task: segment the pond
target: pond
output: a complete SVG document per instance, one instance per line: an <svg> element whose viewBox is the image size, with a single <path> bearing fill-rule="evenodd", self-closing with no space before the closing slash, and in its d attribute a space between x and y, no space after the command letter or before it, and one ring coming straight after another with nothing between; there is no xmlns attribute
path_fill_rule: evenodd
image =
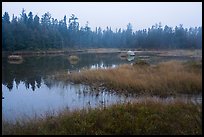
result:
<svg viewBox="0 0 204 137"><path fill-rule="evenodd" d="M147 55L147 54L138 53L136 57L126 58L120 58L119 53L88 53L75 53L80 59L76 62L69 62L69 55L39 56L27 56L23 57L23 61L19 63L8 62L7 57L2 57L2 95L5 99L2 99L2 118L11 121L23 117L31 117L37 115L43 115L49 111L57 111L64 108L69 108L70 110L79 109L90 107L106 106L115 103L121 103L133 100L141 100L143 97L127 96L119 95L115 93L111 93L104 89L101 89L100 92L93 92L91 88L87 85L67 83L65 83L48 78L55 73L61 71L78 71L84 68L92 69L103 68L116 67L117 65L126 63L130 64L139 58L143 58L147 60L151 64L157 63L161 61L174 60L192 60L196 58L188 57L162 57L152 54ZM199 96L193 97L193 101L197 103L201 103L202 99L201 95ZM171 101L174 97L170 97L163 99L157 97L154 99L157 100ZM185 96L182 100L192 100L192 97Z"/></svg>

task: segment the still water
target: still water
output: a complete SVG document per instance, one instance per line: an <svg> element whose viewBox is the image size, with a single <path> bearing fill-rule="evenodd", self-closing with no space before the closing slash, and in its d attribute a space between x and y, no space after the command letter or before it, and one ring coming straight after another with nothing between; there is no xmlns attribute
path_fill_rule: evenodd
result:
<svg viewBox="0 0 204 137"><path fill-rule="evenodd" d="M142 53L135 57L129 58L120 58L118 53L100 54L93 54L78 53L77 56L81 59L77 62L70 62L67 55L43 56L30 56L24 57L23 62L17 63L8 62L7 58L5 57L2 58L2 95L5 99L2 99L2 118L8 120L13 120L24 117L31 117L35 115L43 115L49 111L57 111L64 108L68 108L71 110L84 108L91 107L104 106L109 105L115 103L121 103L133 100L140 100L141 97L128 96L120 95L106 91L105 89L102 89L98 92L93 92L91 88L87 85L66 83L50 79L49 76L50 76L57 72L65 70L68 71L78 71L83 68L93 69L115 67L120 64L128 63L129 64L133 63ZM194 58L186 57L161 57L154 55L149 55L148 62L152 64L162 61L170 60L174 59L179 60L189 60ZM197 102L201 102L202 100L201 95L192 100ZM164 101L172 100L172 96L168 98L164 99ZM186 96L185 100L189 98L191 100L193 99ZM155 100L159 99L157 96Z"/></svg>

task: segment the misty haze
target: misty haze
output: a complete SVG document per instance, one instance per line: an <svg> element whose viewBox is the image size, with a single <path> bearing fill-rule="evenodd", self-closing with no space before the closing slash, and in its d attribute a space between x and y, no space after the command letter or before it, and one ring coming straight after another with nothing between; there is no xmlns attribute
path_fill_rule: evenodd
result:
<svg viewBox="0 0 204 137"><path fill-rule="evenodd" d="M2 135L69 135L73 134L86 135L177 135L202 135L202 2L54 2L2 2Z"/></svg>

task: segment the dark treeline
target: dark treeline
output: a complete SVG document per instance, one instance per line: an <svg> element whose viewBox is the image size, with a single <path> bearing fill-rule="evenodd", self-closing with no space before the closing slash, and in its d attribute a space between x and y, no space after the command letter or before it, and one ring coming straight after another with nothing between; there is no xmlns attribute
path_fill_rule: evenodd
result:
<svg viewBox="0 0 204 137"><path fill-rule="evenodd" d="M58 21L57 19L52 18L49 12L45 13L41 18L37 15L33 15L32 11L26 14L24 8L19 17L13 15L11 19L8 12L5 12L2 17L2 50L6 51L25 50L39 50L52 49L75 48L130 48L153 49L198 49L202 48L202 27L188 28L190 29L185 28L181 25L177 26L174 28L166 26L162 27L161 23L153 25L153 26L147 29L139 30L133 32L131 23L128 23L127 28L123 29L119 28L114 31L109 26L104 30L100 29L102 28L97 26L93 32L87 23L84 27L79 27L78 19L73 13L69 18L65 15L63 19Z"/></svg>

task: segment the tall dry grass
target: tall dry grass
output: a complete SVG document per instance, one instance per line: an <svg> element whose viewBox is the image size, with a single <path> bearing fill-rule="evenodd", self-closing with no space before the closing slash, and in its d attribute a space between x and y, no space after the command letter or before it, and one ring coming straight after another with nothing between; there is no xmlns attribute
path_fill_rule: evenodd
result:
<svg viewBox="0 0 204 137"><path fill-rule="evenodd" d="M200 68L190 65L185 65L189 63L184 63L176 61L170 61L166 62L163 62L155 66L153 65L150 66L137 64L132 66L126 64L120 66L116 68L105 69L89 70L83 70L80 72L76 72L69 74L64 73L56 76L57 79L66 80L76 83L98 84L103 85L109 89L113 89L118 92L131 92L141 94L139 93L145 94L149 94L166 95L178 93L198 93L202 91L202 64Z"/></svg>

